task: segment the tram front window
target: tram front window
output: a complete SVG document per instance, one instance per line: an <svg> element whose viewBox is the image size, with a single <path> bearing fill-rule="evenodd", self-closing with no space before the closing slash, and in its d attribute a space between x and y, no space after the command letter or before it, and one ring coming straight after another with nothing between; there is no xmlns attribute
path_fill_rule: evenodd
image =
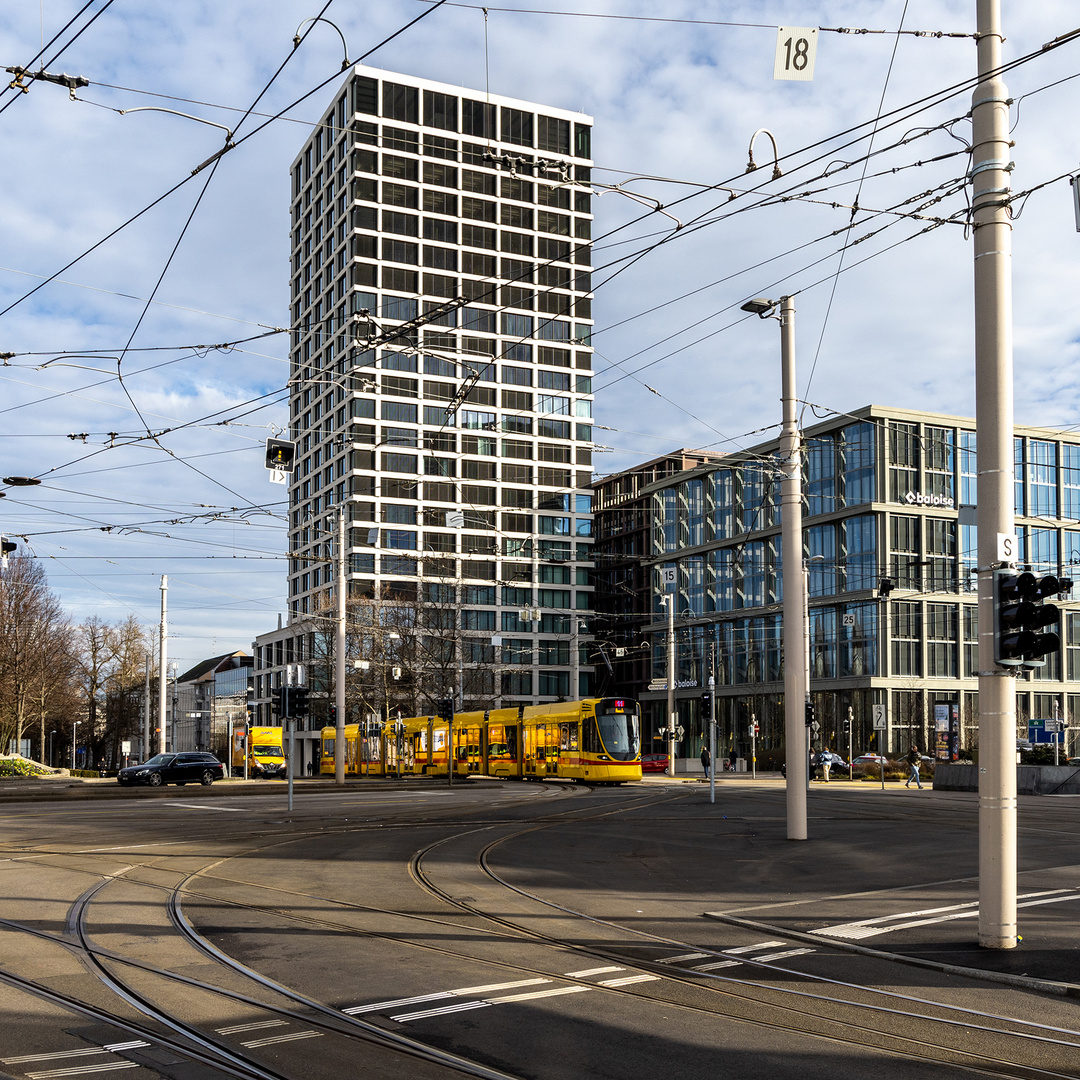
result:
<svg viewBox="0 0 1080 1080"><path fill-rule="evenodd" d="M632 760L639 755L639 724L637 715L624 713L600 713L597 717L601 739L607 753L615 760L624 761Z"/></svg>

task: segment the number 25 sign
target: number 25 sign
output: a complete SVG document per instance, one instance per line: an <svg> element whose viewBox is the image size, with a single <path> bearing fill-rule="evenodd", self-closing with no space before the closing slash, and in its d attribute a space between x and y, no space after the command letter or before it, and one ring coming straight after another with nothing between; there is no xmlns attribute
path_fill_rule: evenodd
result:
<svg viewBox="0 0 1080 1080"><path fill-rule="evenodd" d="M774 80L792 80L809 81L813 79L818 29L811 27L790 27L780 26L778 31L774 69Z"/></svg>

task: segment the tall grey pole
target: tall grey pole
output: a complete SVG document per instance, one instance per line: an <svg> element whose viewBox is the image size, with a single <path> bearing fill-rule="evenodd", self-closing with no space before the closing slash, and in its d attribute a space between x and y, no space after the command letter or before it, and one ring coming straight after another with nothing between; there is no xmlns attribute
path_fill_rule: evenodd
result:
<svg viewBox="0 0 1080 1080"><path fill-rule="evenodd" d="M336 597L335 650L335 695L336 717L335 746L335 783L344 786L345 776L345 677L346 655L346 586L345 523L344 504L339 504L338 513L336 576L335 593Z"/></svg>
<svg viewBox="0 0 1080 1080"><path fill-rule="evenodd" d="M151 707L150 684L151 654L147 652L144 658L144 703L143 734L141 752L141 760L145 761L151 756L150 749L150 721Z"/></svg>
<svg viewBox="0 0 1080 1080"><path fill-rule="evenodd" d="M784 674L787 838L793 840L807 840L807 781L808 759L806 745L805 712L808 690L805 667L806 644L803 617L805 603L802 535L801 453L796 411L794 304L790 295L781 298L782 394L783 419L780 449L782 471L781 498Z"/></svg>
<svg viewBox="0 0 1080 1080"><path fill-rule="evenodd" d="M715 803L716 750L716 690L715 671L711 671L708 682L710 702L709 733L710 779L710 802Z"/></svg>
<svg viewBox="0 0 1080 1080"><path fill-rule="evenodd" d="M159 632L159 662L158 699L158 753L164 753L166 749L167 703L167 575L162 575L160 583L161 601Z"/></svg>
<svg viewBox="0 0 1080 1080"><path fill-rule="evenodd" d="M667 776L675 777L675 723L676 707L675 703L676 657L674 624L675 604L675 592L668 592L664 598L668 609L667 649L668 655L667 704L667 737L668 759Z"/></svg>
<svg viewBox="0 0 1080 1080"><path fill-rule="evenodd" d="M1001 65L1000 0L977 0L978 60L979 81L973 96L972 213L974 228L975 369L978 484L977 517L978 547L979 705L979 944L988 948L1010 949L1017 945L1016 898L1016 702L1013 678L995 667L993 643L993 567L1000 564L998 538L1014 536L1013 485L1013 392L1009 118L1008 91L997 71Z"/></svg>

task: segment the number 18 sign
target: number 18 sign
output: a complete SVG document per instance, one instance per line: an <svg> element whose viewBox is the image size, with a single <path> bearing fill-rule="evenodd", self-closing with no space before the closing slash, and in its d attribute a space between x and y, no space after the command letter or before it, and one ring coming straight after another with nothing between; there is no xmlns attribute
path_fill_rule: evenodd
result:
<svg viewBox="0 0 1080 1080"><path fill-rule="evenodd" d="M778 30L776 53L774 65L774 80L792 80L809 81L813 79L818 31L816 27L790 27L780 26Z"/></svg>

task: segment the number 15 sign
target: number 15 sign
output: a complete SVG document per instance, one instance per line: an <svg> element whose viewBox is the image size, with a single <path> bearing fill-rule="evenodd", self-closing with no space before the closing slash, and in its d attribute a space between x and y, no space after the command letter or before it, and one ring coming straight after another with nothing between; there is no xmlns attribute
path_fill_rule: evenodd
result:
<svg viewBox="0 0 1080 1080"><path fill-rule="evenodd" d="M813 77L818 33L818 29L811 27L790 27L780 26L778 31L773 80L790 80L811 81Z"/></svg>

